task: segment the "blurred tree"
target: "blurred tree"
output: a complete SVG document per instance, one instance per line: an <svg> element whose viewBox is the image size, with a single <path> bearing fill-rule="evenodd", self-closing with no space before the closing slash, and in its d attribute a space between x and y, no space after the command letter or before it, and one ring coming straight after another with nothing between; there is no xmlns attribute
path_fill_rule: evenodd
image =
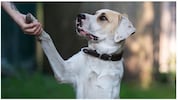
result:
<svg viewBox="0 0 178 100"><path fill-rule="evenodd" d="M49 33L52 38L57 49L63 58L66 59L68 58L78 51L79 51L81 46L87 42L79 41L79 40L75 32L75 19L78 13L79 13L80 3L68 3L62 2L64 3L44 3L44 13L45 19L44 17L45 30ZM51 68L49 65L49 63L46 57L45 56L44 63L44 72L51 72Z"/></svg>
<svg viewBox="0 0 178 100"><path fill-rule="evenodd" d="M140 79L139 79L141 83L141 86L146 89L147 88L148 88L152 80L153 61L153 28L154 14L154 10L153 3L151 2L143 2L138 12L137 18L140 19L137 21L136 28L137 26L136 36L135 40L132 39L128 41L127 45L131 52L135 53L135 55L131 55L127 60L126 58L126 67L130 67L133 66L138 67L137 69L133 69L133 70L137 70L138 74Z"/></svg>
<svg viewBox="0 0 178 100"><path fill-rule="evenodd" d="M176 6L175 2L163 2L161 6L162 10L161 11L161 15L160 28L161 26L160 35L160 42L159 46L160 50L159 59L160 60L159 65L159 72L162 74L167 74L165 78L169 78L167 79L165 79L170 81L170 77L167 76L171 73L175 73L175 62L176 56L175 58L176 50L176 27L175 29L176 24L176 20L175 15L176 15L175 11Z"/></svg>

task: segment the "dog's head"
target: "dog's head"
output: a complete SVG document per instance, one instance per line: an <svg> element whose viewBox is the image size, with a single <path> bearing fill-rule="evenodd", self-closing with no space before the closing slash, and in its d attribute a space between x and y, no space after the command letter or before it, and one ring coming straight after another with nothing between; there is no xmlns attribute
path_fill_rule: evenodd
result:
<svg viewBox="0 0 178 100"><path fill-rule="evenodd" d="M125 39L135 32L135 29L132 24L127 17L126 17L122 14L115 11L110 10L106 9L101 9L103 10L99 10L94 14L92 14L82 13L77 16L76 23L76 30L79 35L84 37L91 41L100 41L104 40L108 38L113 38L113 41L117 43Z"/></svg>

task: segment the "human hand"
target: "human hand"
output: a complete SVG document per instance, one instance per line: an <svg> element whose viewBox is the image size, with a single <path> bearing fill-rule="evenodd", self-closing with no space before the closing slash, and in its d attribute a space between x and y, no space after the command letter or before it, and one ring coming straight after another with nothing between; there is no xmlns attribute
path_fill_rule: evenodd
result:
<svg viewBox="0 0 178 100"><path fill-rule="evenodd" d="M31 23L26 23L25 19L26 15L23 14L18 11L18 10L13 3L7 2L2 2L2 4L1 4L4 9L12 18L20 27L26 34L33 35L40 35L42 32L42 25L36 20Z"/></svg>
<svg viewBox="0 0 178 100"><path fill-rule="evenodd" d="M30 23L26 23L26 18L25 20L26 16L26 15L20 13L16 16L15 20L16 22L25 33L25 34L32 35L36 35L37 36L41 34L42 32L42 25L40 24L41 23L36 20Z"/></svg>

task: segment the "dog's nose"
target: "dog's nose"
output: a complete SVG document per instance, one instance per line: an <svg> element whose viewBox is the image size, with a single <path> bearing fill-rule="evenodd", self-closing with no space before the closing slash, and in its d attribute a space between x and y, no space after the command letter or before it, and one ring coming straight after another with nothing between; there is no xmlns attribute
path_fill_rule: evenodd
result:
<svg viewBox="0 0 178 100"><path fill-rule="evenodd" d="M79 15L78 13L78 18L82 19L86 19L86 18L85 14L81 13Z"/></svg>
<svg viewBox="0 0 178 100"><path fill-rule="evenodd" d="M79 16L77 16L79 20L83 19L87 19L86 18L85 14L81 13L79 14L77 15Z"/></svg>

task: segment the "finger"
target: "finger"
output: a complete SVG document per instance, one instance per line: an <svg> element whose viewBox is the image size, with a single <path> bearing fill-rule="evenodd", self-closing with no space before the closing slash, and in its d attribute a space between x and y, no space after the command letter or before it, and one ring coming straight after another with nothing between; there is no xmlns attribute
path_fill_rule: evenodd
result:
<svg viewBox="0 0 178 100"><path fill-rule="evenodd" d="M31 28L26 29L23 31L27 34L34 35L35 30L38 28L38 25L35 26Z"/></svg>
<svg viewBox="0 0 178 100"><path fill-rule="evenodd" d="M42 35L43 28L41 24L40 25L39 33L38 31L37 33L38 37L41 33Z"/></svg>
<svg viewBox="0 0 178 100"><path fill-rule="evenodd" d="M34 35L37 35L42 34L40 32L42 28L40 23L34 31Z"/></svg>
<svg viewBox="0 0 178 100"><path fill-rule="evenodd" d="M22 25L22 29L24 30L30 28L32 28L36 25L33 23L26 24L26 23Z"/></svg>
<svg viewBox="0 0 178 100"><path fill-rule="evenodd" d="M35 27L28 29L25 30L27 34L34 35L40 35L42 32L42 25L40 23L35 26Z"/></svg>
<svg viewBox="0 0 178 100"><path fill-rule="evenodd" d="M27 24L25 24L23 28L24 30L27 29L35 27L35 26L41 24L39 22L35 21L35 22Z"/></svg>
<svg viewBox="0 0 178 100"><path fill-rule="evenodd" d="M43 29L42 27L38 35L42 34L43 30Z"/></svg>
<svg viewBox="0 0 178 100"><path fill-rule="evenodd" d="M37 35L38 36L42 34L43 28L41 27Z"/></svg>

